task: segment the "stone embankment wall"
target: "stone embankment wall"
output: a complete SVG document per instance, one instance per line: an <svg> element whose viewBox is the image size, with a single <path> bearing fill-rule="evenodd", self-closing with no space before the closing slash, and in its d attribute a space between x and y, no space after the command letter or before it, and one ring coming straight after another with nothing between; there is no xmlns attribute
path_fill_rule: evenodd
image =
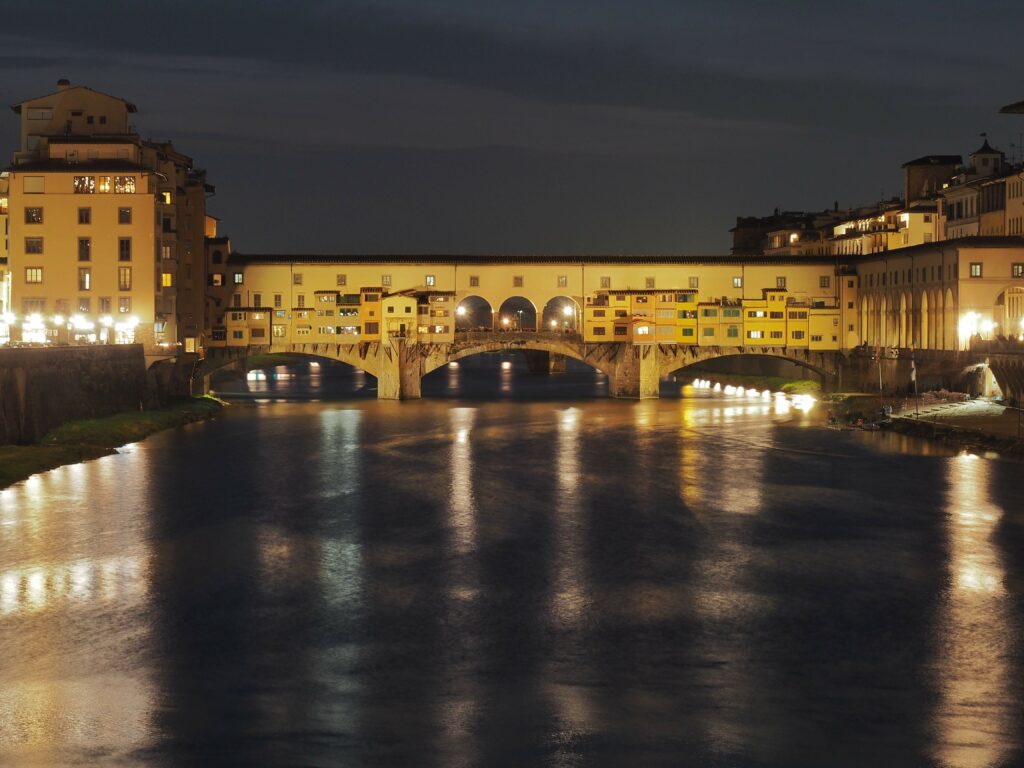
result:
<svg viewBox="0 0 1024 768"><path fill-rule="evenodd" d="M68 421L100 417L142 408L154 399L147 386L146 362L142 345L120 345L114 346L8 349L0 350L0 443L28 444L39 440L50 430Z"/></svg>

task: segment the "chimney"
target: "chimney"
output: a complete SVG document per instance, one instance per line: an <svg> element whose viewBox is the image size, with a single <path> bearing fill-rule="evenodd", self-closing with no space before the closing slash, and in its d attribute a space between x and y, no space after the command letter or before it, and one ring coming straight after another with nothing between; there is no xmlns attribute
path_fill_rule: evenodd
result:
<svg viewBox="0 0 1024 768"><path fill-rule="evenodd" d="M59 91L63 91L70 87L71 84L69 79L62 78L57 81L57 87Z"/></svg>

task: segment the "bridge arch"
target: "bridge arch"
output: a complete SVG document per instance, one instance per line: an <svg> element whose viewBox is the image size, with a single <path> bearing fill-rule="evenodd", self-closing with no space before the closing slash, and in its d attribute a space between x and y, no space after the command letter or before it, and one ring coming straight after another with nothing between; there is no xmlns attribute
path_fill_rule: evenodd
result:
<svg viewBox="0 0 1024 768"><path fill-rule="evenodd" d="M529 299L523 296L512 296L505 299L499 307L496 330L524 330L533 331L537 330L538 315L537 306Z"/></svg>
<svg viewBox="0 0 1024 768"><path fill-rule="evenodd" d="M236 347L214 348L207 350L207 355L197 368L196 377L204 378L221 369L242 363L251 355L280 355L324 358L344 363L375 377L379 376L376 363L376 357L370 343L354 344L328 344L289 344L278 347Z"/></svg>
<svg viewBox="0 0 1024 768"><path fill-rule="evenodd" d="M951 288L947 288L945 295L945 300L943 309L944 313L944 350L955 350L959 349L958 337L959 333L958 324L956 316L954 295Z"/></svg>
<svg viewBox="0 0 1024 768"><path fill-rule="evenodd" d="M578 332L582 324L582 314L579 304L572 298L568 296L555 296L548 300L543 309L540 320L539 330L557 332Z"/></svg>
<svg viewBox="0 0 1024 768"><path fill-rule="evenodd" d="M929 339L930 325L928 291L921 291L918 310L920 327L918 341L918 346L923 349L930 349Z"/></svg>
<svg viewBox="0 0 1024 768"><path fill-rule="evenodd" d="M495 318L492 304L480 295L471 294L462 298L457 305L455 311L455 331L493 330Z"/></svg>
<svg viewBox="0 0 1024 768"><path fill-rule="evenodd" d="M807 369L823 378L830 377L836 375L836 370L829 368L826 362L826 353L821 353L817 361L811 356L815 353L811 353L806 357L787 354L770 350L765 352L753 351L743 348L714 347L702 348L688 348L692 354L683 360L676 359L663 362L660 368L660 376L666 376L689 367L711 360L732 357L768 357L792 363Z"/></svg>
<svg viewBox="0 0 1024 768"><path fill-rule="evenodd" d="M614 361L610 359L600 359L595 355L588 354L589 350L584 345L568 341L550 340L526 340L504 341L499 338L472 343L456 344L448 354L440 358L429 358L423 365L422 376L425 376L449 363L480 354L515 351L541 351L565 356L583 363L610 377L614 375Z"/></svg>

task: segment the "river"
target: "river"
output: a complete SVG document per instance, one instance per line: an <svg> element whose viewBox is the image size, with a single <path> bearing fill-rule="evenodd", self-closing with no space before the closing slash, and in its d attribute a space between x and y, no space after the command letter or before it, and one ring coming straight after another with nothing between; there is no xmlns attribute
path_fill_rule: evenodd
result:
<svg viewBox="0 0 1024 768"><path fill-rule="evenodd" d="M772 400L666 387L660 401L629 402L604 399L603 377L572 365L566 376L529 377L521 359L469 360L428 377L420 402L377 402L370 378L343 368L287 366L230 386L237 399L221 418L152 436L112 456L39 474L0 493L0 764L16 766L109 765L439 765L994 766L1024 764L1024 479L1019 462L956 453L907 437L825 430L819 408L807 413Z"/></svg>

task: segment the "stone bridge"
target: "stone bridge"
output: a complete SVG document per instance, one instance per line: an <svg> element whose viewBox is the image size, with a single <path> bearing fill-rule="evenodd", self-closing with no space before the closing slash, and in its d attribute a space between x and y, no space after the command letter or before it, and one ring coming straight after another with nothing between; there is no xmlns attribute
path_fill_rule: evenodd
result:
<svg viewBox="0 0 1024 768"><path fill-rule="evenodd" d="M827 389L840 385L844 356L836 351L814 351L767 346L734 347L636 344L617 342L585 343L577 334L536 332L458 332L451 343L411 344L397 336L378 342L334 343L293 343L258 346L211 348L194 375L209 387L209 376L218 369L243 365L247 356L259 354L283 354L316 356L339 361L356 367L377 378L379 399L414 399L420 397L422 377L449 363L478 354L513 351L526 352L532 371L564 371L565 358L577 359L608 376L610 396L618 398L648 399L658 397L660 379L680 369L709 359L739 355L762 355L784 359L810 369L821 377Z"/></svg>

